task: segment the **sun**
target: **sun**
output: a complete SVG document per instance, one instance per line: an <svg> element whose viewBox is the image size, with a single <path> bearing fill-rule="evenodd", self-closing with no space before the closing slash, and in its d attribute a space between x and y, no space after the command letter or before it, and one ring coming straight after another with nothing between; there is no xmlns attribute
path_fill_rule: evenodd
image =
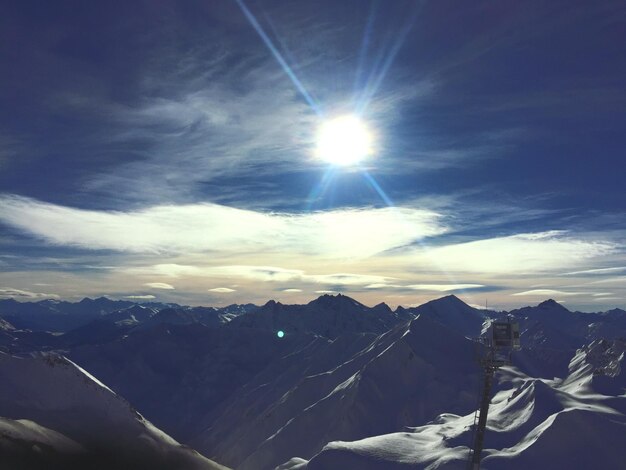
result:
<svg viewBox="0 0 626 470"><path fill-rule="evenodd" d="M372 135L365 123L360 119L353 115L345 115L323 122L318 131L316 151L315 153L317 157L333 165L343 166L347 166L355 164L361 161L372 153L372 146L373 142Z"/></svg>

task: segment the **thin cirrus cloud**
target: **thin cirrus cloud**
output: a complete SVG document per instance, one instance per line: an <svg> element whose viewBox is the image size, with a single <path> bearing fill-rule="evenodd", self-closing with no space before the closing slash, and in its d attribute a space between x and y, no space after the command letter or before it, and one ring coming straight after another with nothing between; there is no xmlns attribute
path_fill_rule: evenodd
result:
<svg viewBox="0 0 626 470"><path fill-rule="evenodd" d="M626 285L626 276L617 276L591 282L590 284L599 285L609 284L610 285L617 284L622 286Z"/></svg>
<svg viewBox="0 0 626 470"><path fill-rule="evenodd" d="M209 292L220 293L231 293L236 291L237 290L225 287L216 287L218 288L214 288L208 289Z"/></svg>
<svg viewBox="0 0 626 470"><path fill-rule="evenodd" d="M401 285L393 284L389 284L382 282L378 282L380 283L374 283L364 286L365 289L376 290L381 289L400 288L404 287Z"/></svg>
<svg viewBox="0 0 626 470"><path fill-rule="evenodd" d="M125 296L125 298L133 300L151 300L157 298L153 295L150 295L146 294L148 295L133 295Z"/></svg>
<svg viewBox="0 0 626 470"><path fill-rule="evenodd" d="M626 272L626 266L619 266L617 267L601 268L584 270L565 273L563 274L568 276L587 275L601 275L614 274L624 272Z"/></svg>
<svg viewBox="0 0 626 470"><path fill-rule="evenodd" d="M17 229L42 239L51 244L92 249L107 249L125 252L145 253L218 251L222 252L269 251L305 254L334 258L361 258L404 246L422 238L444 233L446 229L440 222L441 216L433 211L405 208L375 208L343 209L302 214L266 213L239 209L210 203L176 206L158 206L130 212L85 210L61 206L12 195L0 196L0 221Z"/></svg>
<svg viewBox="0 0 626 470"><path fill-rule="evenodd" d="M0 298L14 298L39 299L44 299L49 298L54 299L58 299L59 297L57 294L41 293L7 287L8 288L0 288Z"/></svg>
<svg viewBox="0 0 626 470"><path fill-rule="evenodd" d="M175 288L171 284L160 282L151 282L143 284L145 285L145 286L156 289L170 290L174 290Z"/></svg>
<svg viewBox="0 0 626 470"><path fill-rule="evenodd" d="M284 88L278 95L276 83L263 81L243 96L235 94L226 87L214 86L208 89L184 91L182 98L160 98L143 102L138 110L112 109L111 113L118 119L124 130L116 134L114 138L118 143L131 142L141 139L154 143L155 152L149 155L150 165L143 161L125 163L123 172L115 171L101 175L87 182L87 188L114 192L119 185L131 179L140 187L143 197L155 192L163 194L180 192L181 187L189 188L197 180L206 181L225 176L257 175L262 171L273 172L280 168L295 169L297 165L291 157L293 153L302 152L304 137L298 138L305 130L314 128L306 106L293 100L293 91ZM168 174L167 184L154 186L153 180L163 174ZM264 110L265 119L256 119L259 109ZM175 159L170 158L173 153L179 156ZM180 139L183 130L186 138ZM212 157L207 159L207 151Z"/></svg>
<svg viewBox="0 0 626 470"><path fill-rule="evenodd" d="M414 284L405 286L406 288L416 290L435 291L440 292L444 292L460 290L468 290L482 288L486 285L478 284Z"/></svg>
<svg viewBox="0 0 626 470"><path fill-rule="evenodd" d="M168 276L174 278L199 277L242 278L258 281L275 282L301 282L305 283L350 286L356 286L374 283L385 283L395 278L366 274L344 273L316 274L309 274L302 270L267 266L251 266L241 265L219 266L197 266L174 264L158 264L151 266L136 268L127 268L125 272L135 275L153 275Z"/></svg>
<svg viewBox="0 0 626 470"><path fill-rule="evenodd" d="M609 256L619 251L619 245L611 241L590 239L573 235L565 231L546 231L477 240L458 244L436 247L429 250L415 251L413 260L417 263L438 266L441 270L457 272L503 274L548 272L581 266L594 260Z"/></svg>
<svg viewBox="0 0 626 470"><path fill-rule="evenodd" d="M556 296L569 296L586 295L582 292L568 292L559 290L549 289L536 289L515 293L511 295L516 296L529 296L540 297L544 298L547 296L555 295Z"/></svg>

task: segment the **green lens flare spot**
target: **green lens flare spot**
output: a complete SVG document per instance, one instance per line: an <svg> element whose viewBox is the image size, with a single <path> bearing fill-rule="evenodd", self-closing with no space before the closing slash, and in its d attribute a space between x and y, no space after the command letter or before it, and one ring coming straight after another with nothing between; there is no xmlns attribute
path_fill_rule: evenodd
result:
<svg viewBox="0 0 626 470"><path fill-rule="evenodd" d="M284 331L280 330L277 333L277 337L279 338L283 338L285 335Z"/></svg>

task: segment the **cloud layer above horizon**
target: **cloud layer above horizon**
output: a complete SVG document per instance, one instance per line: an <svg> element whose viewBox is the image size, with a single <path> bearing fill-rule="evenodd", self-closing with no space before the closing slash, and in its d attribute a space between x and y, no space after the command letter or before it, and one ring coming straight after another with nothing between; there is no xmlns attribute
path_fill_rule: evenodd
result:
<svg viewBox="0 0 626 470"><path fill-rule="evenodd" d="M108 283L128 285L127 279L134 279L137 291L124 293L125 298L154 299L157 291L162 299L200 290L213 294L250 293L261 283L277 296L296 295L304 298L320 291L319 285L328 286L327 292L348 291L370 298L384 294L390 303L401 303L407 299L426 298L443 293L464 293L470 301L480 291L500 296L507 291L512 299L550 297L569 300L584 296L597 303L601 299L618 300L620 293L597 297L594 289L600 275L607 282L621 267L579 269L623 261L624 253L619 243L604 236L555 230L457 242L446 237L455 227L443 223L453 219L446 214L430 210L402 207L345 209L292 214L237 209L215 204L157 206L129 212L85 210L60 206L13 195L2 195L0 199L0 222L42 241L47 245L90 252L111 251L120 253L114 265L94 267ZM107 286L107 291L121 291L119 286Z"/></svg>
<svg viewBox="0 0 626 470"><path fill-rule="evenodd" d="M172 254L184 252L205 252L234 253L257 252L283 252L332 258L363 258L407 245L446 232L438 214L428 210L401 208L351 208L298 214L278 213L265 213L206 203L180 206L158 206L131 212L82 210L42 202L12 195L0 196L0 221L52 244L90 249L106 249L126 252Z"/></svg>

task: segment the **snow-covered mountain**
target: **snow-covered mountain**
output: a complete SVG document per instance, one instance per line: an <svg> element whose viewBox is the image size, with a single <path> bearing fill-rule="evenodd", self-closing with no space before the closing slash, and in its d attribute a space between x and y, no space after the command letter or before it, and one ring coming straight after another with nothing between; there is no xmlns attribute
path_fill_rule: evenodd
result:
<svg viewBox="0 0 626 470"><path fill-rule="evenodd" d="M86 344L99 344L106 343L117 340L136 327L148 321L158 313L157 309L135 304L134 305L100 316L88 323L68 331L61 335L55 337L51 344L55 348L71 348Z"/></svg>
<svg viewBox="0 0 626 470"><path fill-rule="evenodd" d="M253 312L259 309L259 306L249 303L245 304L232 304L225 307L218 308L221 314L231 319L236 317L242 315Z"/></svg>
<svg viewBox="0 0 626 470"><path fill-rule="evenodd" d="M110 313L103 317L105 319L118 325L125 325L134 326L147 321L158 313L160 309L138 304L133 305Z"/></svg>
<svg viewBox="0 0 626 470"><path fill-rule="evenodd" d="M18 302L12 299L0 299L0 320L8 322L18 329L40 332L44 331L65 333L84 327L84 330L103 328L103 323L89 324L105 319L122 327L143 325L150 326L162 323L183 324L199 322L209 325L220 325L232 319L258 309L254 304L233 304L226 307L192 307L154 302L140 304L129 301L114 300L104 297L95 299L85 298L76 303L54 300L46 300L35 302ZM152 319L157 313L161 315Z"/></svg>
<svg viewBox="0 0 626 470"><path fill-rule="evenodd" d="M95 299L85 298L76 303L53 300L46 300L35 302L18 302L12 299L0 300L0 316L13 324L16 328L40 331L57 331L64 332L82 326L99 317L120 309L131 307L134 302L112 300L105 297Z"/></svg>
<svg viewBox="0 0 626 470"><path fill-rule="evenodd" d="M402 325L380 336L363 334L343 336L329 342L318 339L305 348L274 363L239 391L219 409L220 414L210 427L192 442L198 449L224 463L242 470L259 470L272 469L292 455L312 456L331 439L354 439L386 432L429 420L445 410L460 412L471 410L476 401L475 392L478 381L478 368L474 360L474 344L461 335L420 314L409 324Z"/></svg>
<svg viewBox="0 0 626 470"><path fill-rule="evenodd" d="M595 313L572 312L552 300L506 313L475 309L451 295L414 308L392 310L384 303L370 308L346 296L325 296L304 305L285 305L272 301L261 307L237 305L222 308L153 304L117 303L106 298L70 303L49 301L14 306L9 316L0 309L0 349L13 353L3 357L46 363L46 357L67 357L108 384L118 401L128 400L142 415L179 441L191 444L209 458L241 470L263 470L276 468L345 469L465 468L480 379L474 339L491 320L511 317L520 322L523 348L513 355L513 365L500 371L490 412L483 468L563 468L555 463L556 455L584 447L578 429L588 428L612 446L600 452L601 445L595 441L586 447L600 468L614 468L626 455L613 441L626 440L624 425L626 386L623 368L626 312L618 309ZM57 392L53 381L49 400L36 395L20 403L14 384L0 389L0 397L8 396L0 410L23 409L24 414L5 414L0 426L5 435L25 437L0 440L0 449L9 448L26 461L41 462L29 449L37 445L46 461L65 466L83 448L90 459L95 449L84 440L90 431L80 432L101 410L103 392L97 387ZM13 318L39 321L46 310L45 322L62 322L88 307L93 309L73 328L50 328L53 332L24 330ZM64 358L52 369L80 371L79 378L64 378L62 382L90 384L83 372ZM567 468L595 468L581 451L565 462ZM82 421L83 400L89 395L100 404L87 421ZM55 410L45 419L26 410L38 410L41 402ZM48 376L32 368L30 377L43 377L41 393L48 387ZM15 358L15 352L33 352L29 358ZM76 420L78 429L67 428L66 420ZM101 428L97 434L105 437L110 430ZM134 436L126 439L135 448Z"/></svg>
<svg viewBox="0 0 626 470"><path fill-rule="evenodd" d="M481 311L468 306L454 296L447 296L414 309L406 309L397 316L418 315L407 328L401 326L381 336L360 334L359 340L368 344L355 353L349 347L359 343L348 334L340 334L330 344L319 339L305 349L272 364L219 408L213 421L193 442L200 450L222 462L243 469L270 469L279 464L280 457L292 455L286 468L301 466L329 441L336 439L347 441L367 436L381 436L369 458L341 451L333 444L311 460L311 468L337 469L396 468L406 468L408 456L401 454L416 455L407 448L419 448L421 461L414 460L418 468L446 463L443 468L464 468L474 417L472 411L478 400L476 359L473 343L464 337L477 337L486 321L505 317L504 312ZM524 440L538 425L547 425L557 411L572 411L571 415L558 416L558 423L564 422L563 429L571 429L571 420L585 419L625 438L624 428L604 419L584 396L574 399L556 386L575 373L566 366L576 352L571 342L558 339L559 332L543 325L558 325L569 320L577 324L565 328L578 343L587 341L589 329L579 329L581 319L593 318L602 325L615 321L614 315L573 313L555 302L550 301L512 314L520 320L528 336L539 322L552 347L534 343L514 356L518 366L510 370L516 381L502 379L501 394L511 400L518 396L526 397L517 411L509 408L494 412L491 422L495 428L498 421L516 420L517 434L504 434L506 443L500 449L530 442ZM410 343L418 362L427 362L430 375L421 369L411 375L411 361L406 364L394 354L403 350L415 331L421 334L418 341ZM445 435L439 426L435 434L405 433L413 426L421 428L436 418L454 430ZM318 326L306 318L306 310L299 306L292 312L297 328ZM414 441L423 437L430 444L444 439L458 444L442 447L440 455L425 444L422 448ZM403 432L402 436L411 438L406 446L387 440L384 428ZM276 316L267 315L255 326L276 331ZM422 414L411 411L410 399L398 390L415 390L415 404ZM396 448L404 449L391 460L382 458L387 447ZM437 398L446 396L440 410L446 410L442 418L438 418ZM449 389L455 390L468 401L444 394ZM395 341L390 338L404 329L407 336ZM372 370L378 370L375 381L364 380ZM539 410L532 418L525 415L528 408ZM549 426L545 438L560 431ZM419 378L415 383L405 382L407 375ZM371 401L360 402L355 397L376 397ZM456 342L468 343L468 350L455 346ZM269 304L284 315L288 309ZM418 395L430 387L433 395ZM614 410L619 413L621 402L617 399ZM616 458L614 453L604 461L610 462ZM497 394L493 407L502 398ZM590 375L598 380L598 371ZM498 443L493 441L495 455ZM566 408L576 402L573 410Z"/></svg>
<svg viewBox="0 0 626 470"><path fill-rule="evenodd" d="M22 463L17 468L26 468L29 464L36 468L50 468L50 463L75 464L74 468L217 469L222 468L190 449L179 444L166 434L155 427L120 397L94 377L63 356L47 353L34 354L29 357L19 357L0 353L0 415L5 418L0 425L4 431L0 437L3 458ZM47 465L38 466L37 454L44 451L56 456Z"/></svg>
<svg viewBox="0 0 626 470"><path fill-rule="evenodd" d="M122 339L105 344L85 345L73 349L68 353L71 359L100 378L136 406L144 415L178 439L186 439L201 429L203 417L211 412L216 406L249 381L273 361L306 345L313 337L309 335L293 335L280 339L272 332L243 328L212 328L199 323L184 325L159 324L151 328L133 331Z"/></svg>
<svg viewBox="0 0 626 470"><path fill-rule="evenodd" d="M562 305L550 299L541 303L535 307L526 307L509 312L520 324L522 342L528 347L538 347L552 349L569 349L574 350L596 339L612 339L626 336L626 312L617 308L608 312L592 313L572 312Z"/></svg>
<svg viewBox="0 0 626 470"><path fill-rule="evenodd" d="M335 295L324 295L304 305L286 305L274 301L270 301L260 308L246 315L242 315L232 320L228 326L234 328L241 327L261 329L274 332L282 331L287 334L304 332L317 334L331 339L346 333L361 332L383 333L405 320L396 314L385 304L380 304L372 308L366 306L347 296L339 294Z"/></svg>
<svg viewBox="0 0 626 470"><path fill-rule="evenodd" d="M423 315L446 326L447 327L465 336L476 338L480 335L484 323L487 319L499 317L496 312L480 310L469 306L457 297L453 295L449 295L442 298L436 299L414 308L405 309L399 308L404 315L409 314L413 316Z"/></svg>
<svg viewBox="0 0 626 470"><path fill-rule="evenodd" d="M198 323L208 326L220 326L229 321L232 317L222 313L219 309L211 307L199 307L187 308L180 307L176 308L167 308L159 311L157 314L138 325L138 329L147 329L159 324L184 325Z"/></svg>
<svg viewBox="0 0 626 470"><path fill-rule="evenodd" d="M623 442L626 437L626 374L622 373L626 343L621 340L611 341L597 341L578 351L571 361L569 373L565 379L543 380L527 376L514 367L506 367L499 375L498 389L491 404L481 468L489 470L512 470L532 468L552 468L583 469L600 468L613 469L622 468L626 458ZM282 470L328 470L340 468L370 470L397 470L410 468L467 469L468 452L472 437L471 426L474 420L473 414L461 415L444 413L428 424L404 431L372 437L352 442L340 441L332 442L310 460L294 457L278 467Z"/></svg>

